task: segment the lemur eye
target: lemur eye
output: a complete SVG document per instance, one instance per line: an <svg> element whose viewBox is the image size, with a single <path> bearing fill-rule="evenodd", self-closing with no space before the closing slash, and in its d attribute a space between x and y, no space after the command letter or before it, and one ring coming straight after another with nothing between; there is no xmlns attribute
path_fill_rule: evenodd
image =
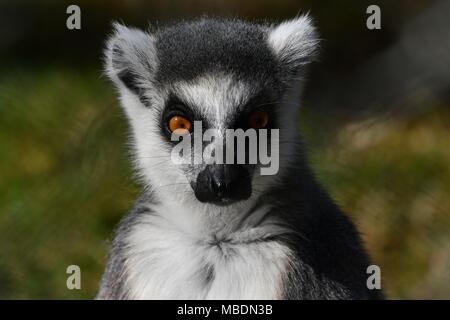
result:
<svg viewBox="0 0 450 320"><path fill-rule="evenodd" d="M252 113L251 113L249 118L248 125L250 128L257 129L262 129L266 127L269 121L269 116L267 112L261 111L256 111Z"/></svg>
<svg viewBox="0 0 450 320"><path fill-rule="evenodd" d="M193 131L192 130L192 125L191 121L186 118L182 116L177 115L170 118L168 125L170 131L175 133L179 135L184 135L188 134Z"/></svg>

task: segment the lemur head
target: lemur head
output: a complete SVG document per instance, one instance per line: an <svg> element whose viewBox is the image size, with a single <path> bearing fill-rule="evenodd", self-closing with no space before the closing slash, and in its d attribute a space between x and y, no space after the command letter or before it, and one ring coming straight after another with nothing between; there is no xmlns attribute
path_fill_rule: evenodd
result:
<svg viewBox="0 0 450 320"><path fill-rule="evenodd" d="M115 24L115 31L107 43L106 56L106 71L119 90L121 101L132 127L137 167L145 184L163 199L185 203L194 203L200 206L251 206L260 195L276 182L289 163L291 148L297 137L297 115L298 81L304 73L304 67L314 55L318 41L315 30L308 16L302 16L278 25L260 25L234 20L203 19L181 23L151 32L145 32ZM259 164L235 164L205 163L177 164L171 161L171 153L176 142L171 141L172 132L182 128L186 136L195 136L194 129L203 131L212 127L225 136L226 129L280 129L280 172L275 175L260 175ZM195 121L201 121L202 127L196 128ZM215 137L211 143L217 143L220 138ZM201 150L209 145L203 141Z"/></svg>

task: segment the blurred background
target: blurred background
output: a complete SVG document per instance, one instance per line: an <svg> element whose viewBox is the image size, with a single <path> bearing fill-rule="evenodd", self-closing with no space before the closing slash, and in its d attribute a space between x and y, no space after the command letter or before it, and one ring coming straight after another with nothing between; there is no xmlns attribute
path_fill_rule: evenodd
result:
<svg viewBox="0 0 450 320"><path fill-rule="evenodd" d="M450 18L450 1L407 0L385 1L242 0L54 1L0 1L0 299L89 299L94 298L105 263L109 238L116 223L131 207L140 190L132 176L127 145L128 129L112 86L102 74L101 52L113 20L123 21L128 25L144 28L149 24L160 25L175 20L203 15L234 16L253 20L276 22L309 11L315 19L323 40L319 62L312 64L301 107L299 125L307 141L312 165L321 182L328 188L337 202L355 221L375 262L381 267L382 285L391 299L450 299ZM82 273L81 290L68 290L66 268L71 264L79 265ZM371 3L381 7L381 30L368 30L366 8ZM68 30L66 9L72 3L81 7L81 30Z"/></svg>

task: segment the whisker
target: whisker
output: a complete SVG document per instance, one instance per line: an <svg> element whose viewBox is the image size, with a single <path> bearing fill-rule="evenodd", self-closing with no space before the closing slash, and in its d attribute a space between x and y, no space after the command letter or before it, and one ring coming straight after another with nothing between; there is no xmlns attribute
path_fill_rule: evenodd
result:
<svg viewBox="0 0 450 320"><path fill-rule="evenodd" d="M168 161L161 161L161 162L151 165L153 166L147 167L146 168L154 169L152 168L154 168L167 162Z"/></svg>
<svg viewBox="0 0 450 320"><path fill-rule="evenodd" d="M157 186L155 187L157 188L161 188L170 186L179 185L189 185L191 184L187 182L185 183L176 183L168 184Z"/></svg>
<svg viewBox="0 0 450 320"><path fill-rule="evenodd" d="M256 105L255 108L256 108L268 105L275 105L279 103L281 103L281 101L273 101L275 102L264 103Z"/></svg>
<svg viewBox="0 0 450 320"><path fill-rule="evenodd" d="M170 156L140 156L139 158L143 159L147 159L160 158L170 158Z"/></svg>

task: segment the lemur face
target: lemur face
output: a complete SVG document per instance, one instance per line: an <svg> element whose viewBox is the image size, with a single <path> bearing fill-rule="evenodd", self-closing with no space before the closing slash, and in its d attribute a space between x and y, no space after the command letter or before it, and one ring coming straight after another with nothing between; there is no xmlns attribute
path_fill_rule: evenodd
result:
<svg viewBox="0 0 450 320"><path fill-rule="evenodd" d="M293 84L302 75L303 67L313 55L317 42L314 29L308 17L304 16L277 26L256 25L234 20L216 20L206 19L182 23L150 33L115 25L115 32L108 42L106 53L106 67L108 75L118 87L123 105L132 127L137 167L145 183L160 196L172 199L223 206L251 202L267 190L272 183L276 183L277 175L261 176L258 163L222 163L205 159L205 149L218 144L225 145L223 157L232 150L226 147L227 129L280 129L280 162L282 167L288 165L289 142L282 148L284 140L296 140L296 108L291 100L297 97L298 92ZM192 137L190 149L192 162L179 164L173 161L173 149L180 141L173 141L173 134L182 131L182 139ZM210 128L215 131L214 139L204 139L204 135ZM244 158L248 160L251 147L246 144ZM270 133L268 144L272 143ZM199 155L202 159L195 161Z"/></svg>
<svg viewBox="0 0 450 320"><path fill-rule="evenodd" d="M239 149L237 143L232 144L233 151L227 145L227 131L240 129L244 132L251 128L256 129L260 128L270 129L278 126L274 109L278 97L269 88L238 79L235 74L218 71L214 74L209 72L187 81L181 79L169 82L163 87L170 93L161 109L159 116L160 120L161 136L169 148L174 147L179 141L171 141L172 134L183 126L186 135L190 135L190 151L192 155L187 164L179 166L193 190L198 201L226 205L234 202L248 199L252 193L252 180L257 171L258 165L248 163L250 148L247 141L245 148ZM212 152L206 152L213 147L217 149L213 152L221 152L221 159L206 159ZM245 163L237 164L238 152L244 152ZM229 151L233 153L232 161L226 162L226 156ZM215 133L214 139L207 138L208 130ZM203 156L196 163L193 158L199 155ZM194 148L199 139L199 149Z"/></svg>

